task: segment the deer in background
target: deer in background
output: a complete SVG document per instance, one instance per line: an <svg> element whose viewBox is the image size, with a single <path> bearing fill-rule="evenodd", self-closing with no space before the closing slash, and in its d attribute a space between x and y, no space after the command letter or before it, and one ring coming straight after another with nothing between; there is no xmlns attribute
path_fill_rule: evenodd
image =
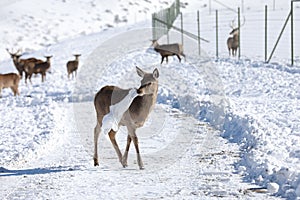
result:
<svg viewBox="0 0 300 200"><path fill-rule="evenodd" d="M51 67L50 58L53 56L45 56L46 59L47 60L40 63L30 62L26 63L24 67L25 75L25 82L27 85L27 80L28 78L31 84L32 82L31 80L32 74L41 74L42 76L42 81L43 83L46 77L46 73L49 69Z"/></svg>
<svg viewBox="0 0 300 200"><path fill-rule="evenodd" d="M121 152L115 139L116 132L112 128L108 134L112 144L118 156L119 160L123 167L127 167L127 161L128 153L130 146L132 140L136 149L137 157L137 161L140 169L144 169L144 167L140 154L138 143L138 138L136 134L136 129L143 126L149 114L152 110L156 102L158 89L158 81L159 73L156 68L152 73L147 73L140 69L141 68L136 67L137 74L142 78L140 87L137 90L138 96L134 98L132 102L127 111L122 116L120 121L119 126L126 126L128 131L127 144L123 157ZM96 112L97 118L97 124L94 130L94 166L99 166L98 157L98 150L97 152L99 134L100 134L102 125L102 121L105 115L107 115L110 111L110 106L119 103L123 99L129 94L130 89L122 89L118 87L114 86L105 86L99 90L94 99L94 104Z"/></svg>
<svg viewBox="0 0 300 200"><path fill-rule="evenodd" d="M75 73L75 78L77 75L77 71L79 63L79 56L81 56L81 54L74 54L75 58L75 60L69 61L68 61L66 65L67 65L68 79L70 78L70 74L72 74L72 77L74 77L73 74L74 71Z"/></svg>
<svg viewBox="0 0 300 200"><path fill-rule="evenodd" d="M23 55L21 54L19 54L21 50L19 49L17 52L13 53L11 52L7 49L6 49L7 51L10 55L13 60L13 62L18 72L21 77L22 78L24 70L24 66L28 63L40 63L45 62L39 59L33 58L21 59L19 58Z"/></svg>
<svg viewBox="0 0 300 200"><path fill-rule="evenodd" d="M18 74L14 73L9 73L7 74L0 74L0 98L2 97L1 93L3 88L11 88L14 94L14 96L19 95L18 84L19 86L20 76Z"/></svg>
<svg viewBox="0 0 300 200"><path fill-rule="evenodd" d="M159 45L157 41L158 40L152 40L152 46L153 46L155 51L159 53L160 53L161 57L161 65L163 62L164 58L166 58L166 62L168 63L168 56L172 56L176 55L179 60L180 63L181 61L181 57L179 56L183 56L185 59L185 54L183 52L183 45L181 44L176 43L172 44L167 44Z"/></svg>
<svg viewBox="0 0 300 200"><path fill-rule="evenodd" d="M237 49L239 48L239 32L240 28L244 25L245 21L245 17L244 20L243 24L239 27L235 27L234 25L234 21L233 19L230 25L230 26L232 30L232 31L228 34L233 35L227 39L227 45L229 53L229 57L230 55L235 56L236 56Z"/></svg>

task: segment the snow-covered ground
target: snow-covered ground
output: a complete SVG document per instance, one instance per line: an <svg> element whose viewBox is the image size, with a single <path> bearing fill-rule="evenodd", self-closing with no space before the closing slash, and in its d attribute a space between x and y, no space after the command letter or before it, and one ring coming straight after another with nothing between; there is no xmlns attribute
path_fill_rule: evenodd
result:
<svg viewBox="0 0 300 200"><path fill-rule="evenodd" d="M45 82L41 83L40 77L33 78L33 84L26 85L22 79L20 86L21 96L15 98L9 89L4 89L0 101L0 195L2 199L133 199L155 199L159 198L176 199L235 199L300 199L300 121L299 84L300 69L297 61L295 67L283 63L289 58L281 54L285 60L268 64L263 63L260 53L247 54L240 60L228 58L226 48L221 50L221 57L216 60L213 55L213 42L203 45L204 50L201 58L196 57L197 47L191 39L185 39L187 61L179 64L177 58L171 59L169 64L160 65L160 56L150 48L151 28L150 13L163 7L169 6L172 1L94 1L55 1L47 2L19 0L15 1L2 1L0 11L1 43L3 47L0 51L0 73L16 72L12 62L4 47L14 50L21 48L28 53L24 56L41 57L46 54L53 54L52 65ZM130 152L128 169L122 168L109 141L102 134L99 140L100 167L93 167L93 129L96 123L93 101L94 95L102 86L112 84L126 88L139 86L139 78L135 71L135 65L150 72L157 66L160 72L158 101L156 107L144 127L138 131L141 151L146 170L138 171L134 149ZM209 17L208 6L209 1L184 1L186 6L183 10L187 29L191 19L191 13L199 9ZM67 61L72 59L72 53L81 53L79 71L76 79L68 80L65 66ZM251 17L247 12L259 10L266 2L271 6L273 1L264 1L245 5L246 18ZM288 12L288 5L280 1L273 12L281 16ZM122 150L126 143L126 130L122 128L118 134L117 139ZM204 29L203 37L213 41L212 25ZM256 30L253 23L245 23L245 30ZM224 5L212 1L213 8L224 9ZM253 46L246 44L245 52L252 52ZM233 8L237 6L227 1L221 2ZM265 193L255 193L257 187ZM223 28L224 34L228 34L228 30ZM281 27L281 20L276 26Z"/></svg>

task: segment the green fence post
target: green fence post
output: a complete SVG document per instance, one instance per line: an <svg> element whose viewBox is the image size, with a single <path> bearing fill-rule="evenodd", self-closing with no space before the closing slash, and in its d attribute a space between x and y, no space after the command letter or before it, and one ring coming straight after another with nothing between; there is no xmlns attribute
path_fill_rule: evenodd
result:
<svg viewBox="0 0 300 200"><path fill-rule="evenodd" d="M167 21L166 19L167 23L167 42L169 45L169 36L170 22L170 8L168 8L167 11Z"/></svg>
<svg viewBox="0 0 300 200"><path fill-rule="evenodd" d="M197 17L198 31L198 51L200 57L201 55L201 51L200 36L200 18L199 9L197 12Z"/></svg>
<svg viewBox="0 0 300 200"><path fill-rule="evenodd" d="M184 44L184 40L183 29L183 17L182 12L180 13L181 19L181 40L182 46Z"/></svg>
<svg viewBox="0 0 300 200"><path fill-rule="evenodd" d="M216 10L216 58L218 58L218 10Z"/></svg>
<svg viewBox="0 0 300 200"><path fill-rule="evenodd" d="M241 54L241 38L240 40L241 36L240 21L240 7L238 7L238 31L239 29L238 42L239 46L238 47L238 58L240 58Z"/></svg>
<svg viewBox="0 0 300 200"><path fill-rule="evenodd" d="M267 5L265 5L265 63L267 60Z"/></svg>
<svg viewBox="0 0 300 200"><path fill-rule="evenodd" d="M291 64L293 67L294 63L294 48L293 33L294 30L293 25L293 1L291 1Z"/></svg>
<svg viewBox="0 0 300 200"><path fill-rule="evenodd" d="M156 30L155 19L155 13L153 13L152 16L152 39L155 40L156 40L156 31L155 28Z"/></svg>

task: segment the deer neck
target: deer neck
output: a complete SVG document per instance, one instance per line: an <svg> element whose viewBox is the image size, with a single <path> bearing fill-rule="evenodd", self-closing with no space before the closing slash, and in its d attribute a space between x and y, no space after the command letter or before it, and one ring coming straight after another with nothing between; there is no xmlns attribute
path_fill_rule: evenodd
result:
<svg viewBox="0 0 300 200"><path fill-rule="evenodd" d="M136 97L132 103L129 109L129 113L128 111L126 116L125 114L125 119L124 123L125 121L129 122L126 119L130 119L132 125L133 124L137 127L141 127L147 119L150 113L154 107L157 97L157 93L153 93L155 94L148 94L141 96Z"/></svg>

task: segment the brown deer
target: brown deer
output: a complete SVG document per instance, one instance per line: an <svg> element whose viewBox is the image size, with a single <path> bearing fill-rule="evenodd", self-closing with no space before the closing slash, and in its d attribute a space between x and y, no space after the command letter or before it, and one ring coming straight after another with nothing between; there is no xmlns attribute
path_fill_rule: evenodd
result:
<svg viewBox="0 0 300 200"><path fill-rule="evenodd" d="M25 75L25 82L27 85L27 79L29 79L30 83L32 83L31 78L33 73L34 74L41 74L42 76L42 81L43 83L46 77L46 73L49 69L51 67L50 58L53 56L45 56L46 60L47 61L40 62L42 63L30 62L26 63L24 67Z"/></svg>
<svg viewBox="0 0 300 200"><path fill-rule="evenodd" d="M233 29L230 33L231 36L232 34L232 37L229 37L227 40L227 45L229 52L229 56L232 55L232 56L236 56L236 53L239 46L239 28L233 28Z"/></svg>
<svg viewBox="0 0 300 200"><path fill-rule="evenodd" d="M18 74L14 73L10 73L6 74L0 74L0 97L2 97L1 93L3 88L11 88L14 94L14 96L19 95L19 91L18 89L20 78L20 76Z"/></svg>
<svg viewBox="0 0 300 200"><path fill-rule="evenodd" d="M243 23L239 26L241 27L235 27L234 25L234 21L233 19L230 25L230 26L232 30L229 34L233 36L231 38L230 36L227 40L227 45L229 52L229 56L232 55L232 56L236 56L237 49L240 47L239 42L239 34L240 28L244 25L245 21L245 17L243 17Z"/></svg>
<svg viewBox="0 0 300 200"><path fill-rule="evenodd" d="M122 116L118 126L126 126L128 131L127 144L123 157L121 152L115 139L116 132L112 128L108 134L110 139L119 159L119 160L123 167L127 167L127 161L128 153L130 146L132 140L136 149L137 157L137 161L140 169L144 169L144 167L140 154L138 143L138 138L136 134L136 129L143 126L149 114L152 110L156 102L158 89L158 81L159 73L157 69L154 70L153 73L147 73L140 69L141 68L136 67L137 73L142 78L141 82L141 86L136 90L139 96L135 97L129 107ZM110 106L119 103L123 99L129 94L130 89L122 89L118 87L114 86L105 86L99 90L94 99L94 104L96 112L97 118L97 124L94 130L94 166L99 166L98 157L98 150L97 152L99 134L100 134L102 125L102 121L105 115L107 115L110 111Z"/></svg>
<svg viewBox="0 0 300 200"><path fill-rule="evenodd" d="M13 53L11 52L7 49L6 49L9 54L10 54L12 59L13 59L13 62L18 72L21 77L22 78L24 70L24 66L28 63L31 62L38 63L45 62L39 59L33 58L21 59L19 58L23 55L21 54L19 54L21 50L19 49L17 52Z"/></svg>
<svg viewBox="0 0 300 200"><path fill-rule="evenodd" d="M67 63L67 67L68 79L70 78L70 74L72 74L72 77L74 77L73 74L74 71L75 73L75 78L77 75L77 71L79 63L79 56L82 56L79 54L74 54L75 58L75 60L69 61Z"/></svg>
<svg viewBox="0 0 300 200"><path fill-rule="evenodd" d="M158 40L152 40L152 46L153 46L155 51L159 53L160 53L161 57L161 65L163 62L165 57L166 59L166 63L168 63L168 56L172 56L176 55L179 60L180 63L181 61L181 57L179 56L183 56L185 59L185 54L183 52L183 45L181 44L176 43L172 44L167 44L159 45L157 41Z"/></svg>

